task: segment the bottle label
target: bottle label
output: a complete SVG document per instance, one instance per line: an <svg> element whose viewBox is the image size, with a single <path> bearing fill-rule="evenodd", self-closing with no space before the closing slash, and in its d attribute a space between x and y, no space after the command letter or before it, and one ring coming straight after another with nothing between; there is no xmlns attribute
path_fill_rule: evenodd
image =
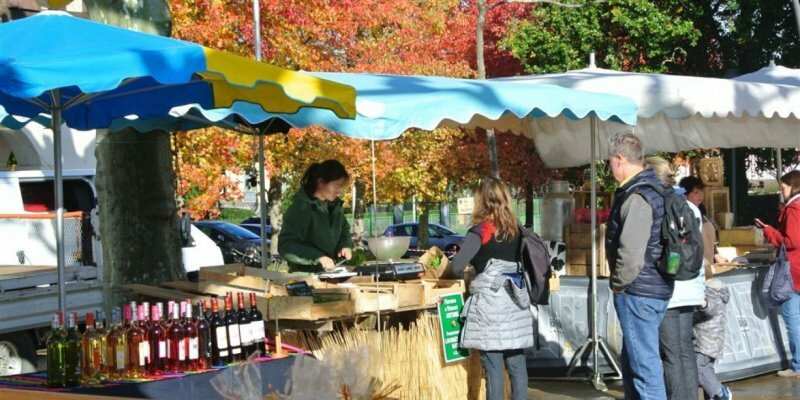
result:
<svg viewBox="0 0 800 400"><path fill-rule="evenodd" d="M116 370L121 371L125 369L126 365L125 359L126 353L126 349L121 345L117 345L116 347L115 356L116 360L115 367L116 365Z"/></svg>
<svg viewBox="0 0 800 400"><path fill-rule="evenodd" d="M232 348L232 354L236 355L241 354L241 347L236 347Z"/></svg>
<svg viewBox="0 0 800 400"><path fill-rule="evenodd" d="M159 358L167 358L167 348L166 341L159 341L158 345L159 347Z"/></svg>
<svg viewBox="0 0 800 400"><path fill-rule="evenodd" d="M220 350L229 348L228 347L227 334L226 327L223 326L215 328L215 332L217 339L217 346ZM227 356L227 350L226 352L225 356Z"/></svg>
<svg viewBox="0 0 800 400"><path fill-rule="evenodd" d="M237 324L231 324L233 325L229 325L228 330L230 338L230 346L234 348L240 346L241 344L239 325Z"/></svg>
<svg viewBox="0 0 800 400"><path fill-rule="evenodd" d="M139 366L145 366L146 364L146 359L149 358L149 343L145 341L141 341L138 346L138 350Z"/></svg>
<svg viewBox="0 0 800 400"><path fill-rule="evenodd" d="M182 361L186 360L186 341L182 339L179 343L179 360Z"/></svg>
<svg viewBox="0 0 800 400"><path fill-rule="evenodd" d="M251 334L253 338L253 342L259 342L257 343L263 342L265 337L264 326L263 321L253 321L250 323L251 329Z"/></svg>
<svg viewBox="0 0 800 400"><path fill-rule="evenodd" d="M240 325L241 344L245 346L252 344L252 340L251 327L249 323L248 324L244 324Z"/></svg>
<svg viewBox="0 0 800 400"><path fill-rule="evenodd" d="M190 338L189 341L189 360L195 360L199 359L199 342L198 338Z"/></svg>
<svg viewBox="0 0 800 400"><path fill-rule="evenodd" d="M219 352L219 356L222 357L227 357L229 353L227 350L220 350Z"/></svg>

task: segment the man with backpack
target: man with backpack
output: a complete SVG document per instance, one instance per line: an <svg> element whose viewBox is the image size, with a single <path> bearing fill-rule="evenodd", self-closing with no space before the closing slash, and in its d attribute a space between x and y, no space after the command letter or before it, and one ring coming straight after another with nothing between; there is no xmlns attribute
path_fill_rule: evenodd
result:
<svg viewBox="0 0 800 400"><path fill-rule="evenodd" d="M614 304L623 335L622 364L626 399L664 400L666 396L662 364L659 352L659 328L673 293L674 281L663 272L662 256L663 252L662 223L665 217L665 198L657 189L663 186L652 170L644 168L643 147L639 138L632 134L625 133L614 136L609 143L609 163L613 176L620 186L615 193L606 235L606 253L611 272L610 284L614 294Z"/></svg>

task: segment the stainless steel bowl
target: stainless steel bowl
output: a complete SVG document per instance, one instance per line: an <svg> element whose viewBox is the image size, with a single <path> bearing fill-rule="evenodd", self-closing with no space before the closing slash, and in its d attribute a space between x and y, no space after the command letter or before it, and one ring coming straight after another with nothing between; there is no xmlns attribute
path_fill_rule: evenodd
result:
<svg viewBox="0 0 800 400"><path fill-rule="evenodd" d="M367 239L369 251L375 256L376 260L383 261L397 261L401 259L408 250L411 238L406 236L391 237L387 237L375 237Z"/></svg>

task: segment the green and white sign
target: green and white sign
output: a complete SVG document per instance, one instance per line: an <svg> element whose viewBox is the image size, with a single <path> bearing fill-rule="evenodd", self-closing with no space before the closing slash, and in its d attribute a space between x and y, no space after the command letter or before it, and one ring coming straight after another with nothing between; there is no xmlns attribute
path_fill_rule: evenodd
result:
<svg viewBox="0 0 800 400"><path fill-rule="evenodd" d="M458 361L467 358L469 354L468 350L459 348L459 335L462 326L460 317L464 304L462 294L457 293L441 296L438 307L438 311L440 330L443 344L444 358L446 363Z"/></svg>

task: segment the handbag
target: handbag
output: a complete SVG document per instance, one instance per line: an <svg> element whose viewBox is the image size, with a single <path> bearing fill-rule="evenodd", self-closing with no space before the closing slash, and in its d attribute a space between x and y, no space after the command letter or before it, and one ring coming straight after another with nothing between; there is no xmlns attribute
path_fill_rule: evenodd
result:
<svg viewBox="0 0 800 400"><path fill-rule="evenodd" d="M762 295L766 303L771 307L779 307L795 293L793 281L790 270L790 265L786 256L786 252L785 245L781 245L775 262L771 265L763 282L762 289Z"/></svg>

